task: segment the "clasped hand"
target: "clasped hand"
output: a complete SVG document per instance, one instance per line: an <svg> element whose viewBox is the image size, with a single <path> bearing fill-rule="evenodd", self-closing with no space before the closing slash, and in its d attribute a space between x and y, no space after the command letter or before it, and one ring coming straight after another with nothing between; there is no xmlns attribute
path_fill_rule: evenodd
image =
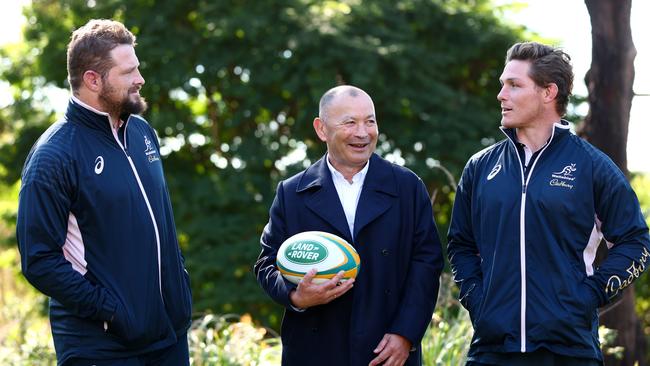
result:
<svg viewBox="0 0 650 366"><path fill-rule="evenodd" d="M349 279L341 283L344 273L345 272L341 271L331 279L322 283L315 283L313 280L317 273L316 269L312 269L307 273L299 283L296 289L290 293L290 298L293 305L299 308L304 309L317 305L326 304L343 295L353 287L354 279Z"/></svg>

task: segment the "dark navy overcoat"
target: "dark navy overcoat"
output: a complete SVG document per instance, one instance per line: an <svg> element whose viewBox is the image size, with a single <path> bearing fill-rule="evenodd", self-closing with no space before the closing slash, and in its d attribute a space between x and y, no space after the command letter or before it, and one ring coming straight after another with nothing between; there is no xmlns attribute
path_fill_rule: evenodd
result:
<svg viewBox="0 0 650 366"><path fill-rule="evenodd" d="M386 333L400 334L410 340L414 346L406 365L421 365L420 341L430 321L436 302L443 262L440 243L427 190L422 181L410 170L391 163L373 153L358 204L352 237L341 204L324 157L302 172L280 183L270 211L270 218L261 237L262 250L254 269L259 283L271 298L285 307L281 333L283 349L282 364L286 366L346 366L367 365L376 355L372 352ZM343 296L327 304L311 307L301 312L291 306L288 293L296 287L283 278L276 267L276 253L283 241L293 235L305 231L325 231L342 237L355 247L361 259L361 268L353 288Z"/></svg>

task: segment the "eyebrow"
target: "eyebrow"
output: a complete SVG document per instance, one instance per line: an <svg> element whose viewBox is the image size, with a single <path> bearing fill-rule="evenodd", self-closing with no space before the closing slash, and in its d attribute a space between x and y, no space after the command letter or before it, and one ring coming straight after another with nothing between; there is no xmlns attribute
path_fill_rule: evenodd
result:
<svg viewBox="0 0 650 366"><path fill-rule="evenodd" d="M500 83L510 82L521 81L521 79L517 77L510 77L508 78L504 78L506 79L499 78Z"/></svg>
<svg viewBox="0 0 650 366"><path fill-rule="evenodd" d="M339 122L344 122L350 119L356 119L351 115L344 115L340 120ZM362 118L365 120L370 119L374 119L376 118L374 114L370 114Z"/></svg>
<svg viewBox="0 0 650 366"><path fill-rule="evenodd" d="M124 70L124 73L130 73L137 69L138 69L139 65L138 63L137 65L136 65L132 67L130 67Z"/></svg>

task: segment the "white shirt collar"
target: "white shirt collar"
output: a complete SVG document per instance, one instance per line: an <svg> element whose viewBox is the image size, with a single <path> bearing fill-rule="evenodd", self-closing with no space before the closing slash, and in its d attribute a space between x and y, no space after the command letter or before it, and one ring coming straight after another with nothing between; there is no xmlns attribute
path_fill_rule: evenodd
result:
<svg viewBox="0 0 650 366"><path fill-rule="evenodd" d="M330 163L329 158L329 154L326 154L325 158L328 167L332 175L333 180L341 180L348 184L350 184L345 178L342 173L341 173ZM369 159L364 167L357 173L352 177L352 184L359 182L363 182L368 171L369 165Z"/></svg>

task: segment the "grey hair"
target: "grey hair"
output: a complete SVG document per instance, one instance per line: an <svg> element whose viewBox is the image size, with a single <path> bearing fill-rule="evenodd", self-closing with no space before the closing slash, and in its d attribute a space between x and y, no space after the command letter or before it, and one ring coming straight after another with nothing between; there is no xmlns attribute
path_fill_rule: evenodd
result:
<svg viewBox="0 0 650 366"><path fill-rule="evenodd" d="M360 95L367 95L369 96L366 92L359 88L351 85L341 85L332 88L325 92L320 99L319 104L319 119L326 121L327 119L328 109L331 103L334 99L340 95L346 94L349 96L354 98Z"/></svg>

